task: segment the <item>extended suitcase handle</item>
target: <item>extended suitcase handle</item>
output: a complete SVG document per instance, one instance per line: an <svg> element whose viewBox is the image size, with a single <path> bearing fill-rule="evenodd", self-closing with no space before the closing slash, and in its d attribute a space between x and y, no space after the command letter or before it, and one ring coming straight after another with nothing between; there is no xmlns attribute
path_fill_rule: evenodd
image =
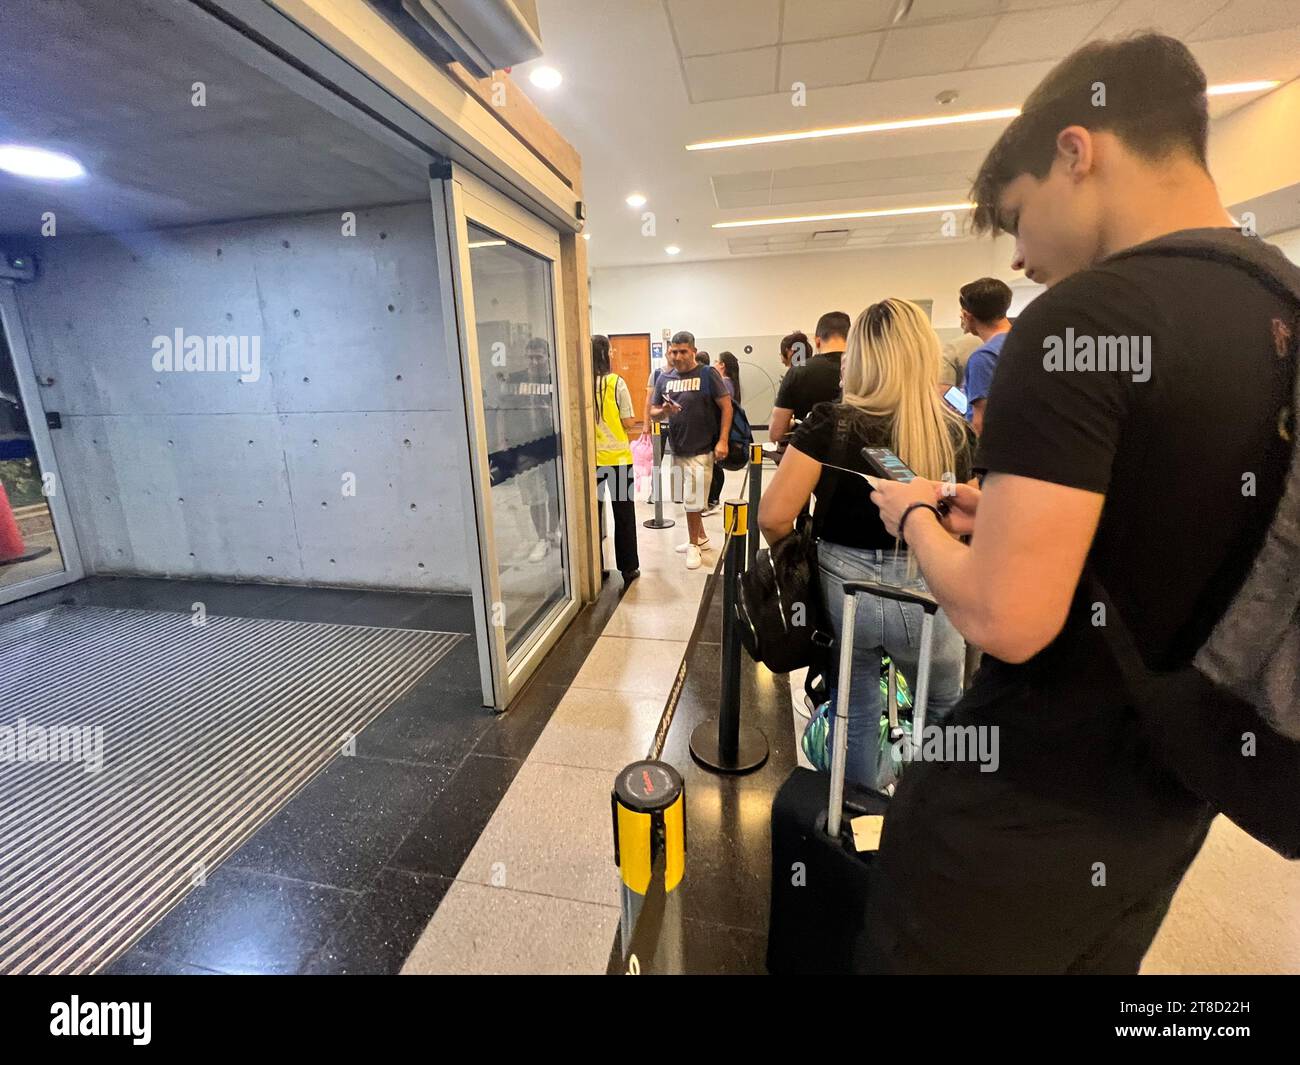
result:
<svg viewBox="0 0 1300 1065"><path fill-rule="evenodd" d="M837 689L836 726L833 733L827 818L827 834L838 839L842 822L847 751L847 728L853 643L858 594L867 594L921 607L925 610L920 637L921 643L913 708L912 752L921 745L925 721L935 620L939 605L929 592L917 592L882 582L868 581L844 582L844 605L842 618Z"/></svg>
<svg viewBox="0 0 1300 1065"><path fill-rule="evenodd" d="M876 581L850 581L843 584L844 595L849 596L864 593L904 603L919 605L929 614L934 615L940 606L930 593L911 590L898 586Z"/></svg>

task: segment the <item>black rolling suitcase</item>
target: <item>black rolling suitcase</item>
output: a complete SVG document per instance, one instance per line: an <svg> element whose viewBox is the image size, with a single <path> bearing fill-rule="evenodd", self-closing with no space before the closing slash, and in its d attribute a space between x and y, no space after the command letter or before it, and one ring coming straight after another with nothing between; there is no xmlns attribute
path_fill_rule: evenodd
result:
<svg viewBox="0 0 1300 1065"><path fill-rule="evenodd" d="M846 582L837 689L837 726L834 731L828 789L828 775L797 767L778 792L771 809L772 877L767 967L771 974L819 975L861 972L864 960L863 935L876 851L857 852L849 822L860 815L885 815L888 796L844 781L847 746L847 719L855 616L858 594L870 594L924 607L925 612L913 708L912 743L922 743L935 615L939 606L931 596L876 582Z"/></svg>

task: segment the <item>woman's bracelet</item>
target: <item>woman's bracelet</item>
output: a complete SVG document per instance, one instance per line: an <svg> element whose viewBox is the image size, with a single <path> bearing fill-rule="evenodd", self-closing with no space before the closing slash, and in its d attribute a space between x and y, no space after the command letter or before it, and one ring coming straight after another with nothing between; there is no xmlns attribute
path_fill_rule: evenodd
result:
<svg viewBox="0 0 1300 1065"><path fill-rule="evenodd" d="M898 530L899 539L906 543L906 539L904 532L905 523L912 512L918 509L925 509L931 511L939 522L942 523L942 516L938 508L932 504L920 501L916 501L908 505L903 512L900 518Z"/></svg>

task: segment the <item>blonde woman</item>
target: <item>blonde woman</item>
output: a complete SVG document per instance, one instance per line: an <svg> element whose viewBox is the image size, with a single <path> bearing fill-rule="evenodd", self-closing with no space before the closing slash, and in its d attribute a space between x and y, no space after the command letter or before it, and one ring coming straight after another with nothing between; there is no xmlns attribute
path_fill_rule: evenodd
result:
<svg viewBox="0 0 1300 1065"><path fill-rule="evenodd" d="M935 480L970 481L974 437L962 419L945 405L934 387L940 373L940 342L923 311L910 301L889 298L865 309L851 326L842 363L842 402L815 405L790 439L786 455L762 498L758 522L769 544L788 536L811 495L816 499L813 518L825 618L839 643L844 582L869 579L921 589L925 583L909 561L906 546L885 530L865 479L843 470L870 472L861 454L863 447L888 447L920 477ZM922 608L881 599L859 607L854 638L847 778L870 787L892 781L892 767L881 762L879 737L881 652L887 653L915 690ZM937 617L929 688L928 721L939 723L960 699L964 657L963 641L941 610Z"/></svg>

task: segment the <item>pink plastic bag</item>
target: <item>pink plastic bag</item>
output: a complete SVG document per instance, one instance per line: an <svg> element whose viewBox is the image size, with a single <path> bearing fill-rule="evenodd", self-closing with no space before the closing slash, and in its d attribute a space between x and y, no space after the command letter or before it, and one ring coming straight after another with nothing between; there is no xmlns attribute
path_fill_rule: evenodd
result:
<svg viewBox="0 0 1300 1065"><path fill-rule="evenodd" d="M634 443L632 447L635 476L635 488L637 495L643 498L649 490L649 486L653 473L653 443L650 434L642 434Z"/></svg>

